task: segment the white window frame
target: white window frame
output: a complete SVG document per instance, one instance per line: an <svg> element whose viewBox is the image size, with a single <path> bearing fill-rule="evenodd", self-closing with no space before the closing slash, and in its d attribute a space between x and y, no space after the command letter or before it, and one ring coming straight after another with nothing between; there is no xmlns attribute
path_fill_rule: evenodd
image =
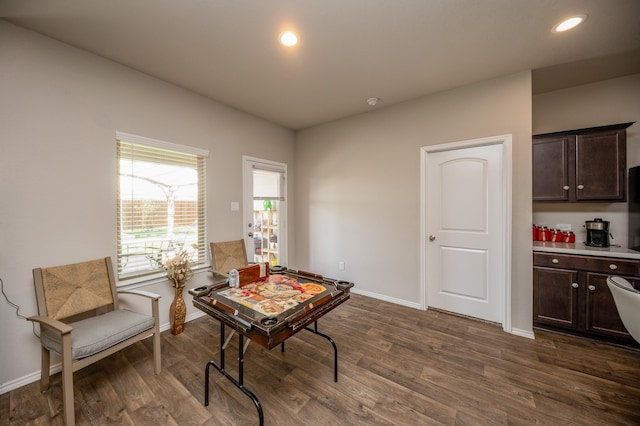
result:
<svg viewBox="0 0 640 426"><path fill-rule="evenodd" d="M197 221L198 225L197 230L198 258L194 263L194 269L207 267L209 263L209 257L207 253L206 210L206 160L210 151L197 148L154 139L122 132L116 132L116 144L130 144L137 145L142 149L146 148L166 150L179 154L187 154L199 157L195 162L202 161L198 169L198 202L199 208ZM120 211L121 206L120 179L120 151L117 147L117 173L116 178L118 183L117 194L117 228L116 241L117 253L116 266L118 278L122 284L130 284L160 277L164 274L160 267L154 267L153 263L149 261L149 268L127 273L124 269L127 248L122 244L121 219L122 215Z"/></svg>

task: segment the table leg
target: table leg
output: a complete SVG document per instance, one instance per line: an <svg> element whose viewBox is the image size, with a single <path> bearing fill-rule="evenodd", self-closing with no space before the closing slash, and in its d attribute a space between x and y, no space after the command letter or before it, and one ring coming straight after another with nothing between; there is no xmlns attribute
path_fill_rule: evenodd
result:
<svg viewBox="0 0 640 426"><path fill-rule="evenodd" d="M264 423L264 417L261 405L255 394L246 388L243 383L244 377L244 336L239 333L239 354L238 381L224 368L225 360L224 352L225 353L224 343L225 337L225 328L223 323L221 323L220 336L220 365L213 360L210 360L207 364L205 370L205 400L204 405L209 406L209 371L211 366L213 366L246 395L251 399L258 412L259 418L259 424L262 426Z"/></svg>
<svg viewBox="0 0 640 426"><path fill-rule="evenodd" d="M328 340L333 347L334 351L334 382L338 382L338 352L337 347L335 343L331 337L318 331L318 325L316 320L313 328L305 327L305 329Z"/></svg>

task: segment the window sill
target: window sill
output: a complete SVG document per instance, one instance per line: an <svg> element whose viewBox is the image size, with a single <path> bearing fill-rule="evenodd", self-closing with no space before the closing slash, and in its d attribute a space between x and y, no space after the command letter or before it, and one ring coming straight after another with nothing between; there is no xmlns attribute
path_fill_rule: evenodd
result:
<svg viewBox="0 0 640 426"><path fill-rule="evenodd" d="M125 279L117 282L117 289L128 290L142 288L161 283L168 284L168 280L163 273ZM194 283L198 283L205 279L206 274L211 274L211 270L210 266L204 266L194 269L194 276L186 283L186 287L190 288ZM194 286L198 288L198 285Z"/></svg>

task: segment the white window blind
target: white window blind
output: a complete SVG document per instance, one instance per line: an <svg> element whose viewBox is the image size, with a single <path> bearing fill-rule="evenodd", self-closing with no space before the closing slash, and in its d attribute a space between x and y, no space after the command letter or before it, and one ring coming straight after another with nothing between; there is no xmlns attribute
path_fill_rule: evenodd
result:
<svg viewBox="0 0 640 426"><path fill-rule="evenodd" d="M254 200L276 200L285 201L284 192L285 176L281 171L262 168L254 166L253 177L253 196Z"/></svg>
<svg viewBox="0 0 640 426"><path fill-rule="evenodd" d="M161 270L154 259L163 259L182 249L192 253L193 266L205 264L207 260L206 249L206 213L205 167L207 151L182 146L132 135L117 133L117 145L118 188L117 195L117 263L118 277L122 279L154 274Z"/></svg>

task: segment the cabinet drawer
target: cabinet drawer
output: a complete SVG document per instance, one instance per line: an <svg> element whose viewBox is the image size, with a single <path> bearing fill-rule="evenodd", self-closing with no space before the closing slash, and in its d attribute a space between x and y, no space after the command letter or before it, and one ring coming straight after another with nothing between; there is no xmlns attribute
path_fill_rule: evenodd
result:
<svg viewBox="0 0 640 426"><path fill-rule="evenodd" d="M582 256L551 253L541 253L535 252L533 262L534 266L539 266L560 268L567 269L576 269L595 272L612 275L619 275L640 276L640 260L635 260L604 257Z"/></svg>

